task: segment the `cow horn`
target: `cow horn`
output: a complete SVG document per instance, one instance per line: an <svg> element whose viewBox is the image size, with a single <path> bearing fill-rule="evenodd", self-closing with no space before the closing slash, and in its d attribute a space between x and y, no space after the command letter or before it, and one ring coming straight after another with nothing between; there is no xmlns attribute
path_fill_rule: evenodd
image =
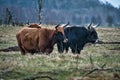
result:
<svg viewBox="0 0 120 80"><path fill-rule="evenodd" d="M60 25L59 23L56 27L55 25L55 29L58 29L56 28L60 26Z"/></svg>
<svg viewBox="0 0 120 80"><path fill-rule="evenodd" d="M91 29L92 22L88 25L88 29Z"/></svg>
<svg viewBox="0 0 120 80"><path fill-rule="evenodd" d="M64 28L70 24L69 21L67 24L62 27Z"/></svg>
<svg viewBox="0 0 120 80"><path fill-rule="evenodd" d="M95 28L99 26L100 24L99 22L99 24L92 26Z"/></svg>

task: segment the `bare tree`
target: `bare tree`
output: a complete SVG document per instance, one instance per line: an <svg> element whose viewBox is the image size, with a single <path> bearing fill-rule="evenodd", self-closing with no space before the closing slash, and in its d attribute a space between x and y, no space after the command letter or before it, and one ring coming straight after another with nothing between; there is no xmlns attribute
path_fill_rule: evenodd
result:
<svg viewBox="0 0 120 80"><path fill-rule="evenodd" d="M0 19L0 25L2 25L2 19Z"/></svg>
<svg viewBox="0 0 120 80"><path fill-rule="evenodd" d="M42 4L42 0L38 0L38 15L40 25L41 23L41 18L42 20L41 15Z"/></svg>
<svg viewBox="0 0 120 80"><path fill-rule="evenodd" d="M6 13L5 20L5 24L10 24L11 21L12 23L12 19L13 17L9 9L7 7L6 9Z"/></svg>
<svg viewBox="0 0 120 80"><path fill-rule="evenodd" d="M108 26L112 26L112 25L114 22L114 20L112 16L110 15L108 15L106 19L106 21L108 24Z"/></svg>
<svg viewBox="0 0 120 80"><path fill-rule="evenodd" d="M97 20L95 16L92 16L91 18L91 22L95 24L97 24Z"/></svg>

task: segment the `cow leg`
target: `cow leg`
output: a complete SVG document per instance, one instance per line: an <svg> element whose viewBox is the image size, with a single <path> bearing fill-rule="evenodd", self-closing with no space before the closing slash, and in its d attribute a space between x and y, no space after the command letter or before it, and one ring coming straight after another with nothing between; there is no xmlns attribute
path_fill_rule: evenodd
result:
<svg viewBox="0 0 120 80"><path fill-rule="evenodd" d="M65 48L65 50L67 54L70 46L69 44L71 43L64 43L64 45L63 52Z"/></svg>
<svg viewBox="0 0 120 80"><path fill-rule="evenodd" d="M52 52L52 50L51 49L47 49L44 51L48 54Z"/></svg>
<svg viewBox="0 0 120 80"><path fill-rule="evenodd" d="M66 52L67 53L68 53L69 47L67 47L65 48Z"/></svg>
<svg viewBox="0 0 120 80"><path fill-rule="evenodd" d="M72 53L76 54L80 54L80 51L82 50L72 49Z"/></svg>
<svg viewBox="0 0 120 80"><path fill-rule="evenodd" d="M75 53L75 49L72 49L72 53L76 54Z"/></svg>
<svg viewBox="0 0 120 80"><path fill-rule="evenodd" d="M34 55L35 51L36 50L30 50L31 55Z"/></svg>
<svg viewBox="0 0 120 80"><path fill-rule="evenodd" d="M82 50L78 49L77 48L77 52L75 53L80 54L80 51Z"/></svg>
<svg viewBox="0 0 120 80"><path fill-rule="evenodd" d="M45 49L46 54L48 55L53 51L53 47L50 47L49 49L49 47Z"/></svg>
<svg viewBox="0 0 120 80"><path fill-rule="evenodd" d="M73 48L71 48L72 53L75 53L75 49Z"/></svg>
<svg viewBox="0 0 120 80"><path fill-rule="evenodd" d="M62 42L58 42L57 45L58 51L59 53L63 53L64 51L64 47L65 47L63 43Z"/></svg>
<svg viewBox="0 0 120 80"><path fill-rule="evenodd" d="M22 55L25 55L25 50L21 47L19 47Z"/></svg>
<svg viewBox="0 0 120 80"><path fill-rule="evenodd" d="M80 54L82 49L83 49L84 45L82 44L78 46L77 49L77 54Z"/></svg>
<svg viewBox="0 0 120 80"><path fill-rule="evenodd" d="M34 55L34 53L30 52L31 55Z"/></svg>
<svg viewBox="0 0 120 80"><path fill-rule="evenodd" d="M40 48L40 51L42 54L45 53L45 48Z"/></svg>
<svg viewBox="0 0 120 80"><path fill-rule="evenodd" d="M70 49L71 47L72 53L76 54L75 53L77 52L77 48L76 44L71 44Z"/></svg>

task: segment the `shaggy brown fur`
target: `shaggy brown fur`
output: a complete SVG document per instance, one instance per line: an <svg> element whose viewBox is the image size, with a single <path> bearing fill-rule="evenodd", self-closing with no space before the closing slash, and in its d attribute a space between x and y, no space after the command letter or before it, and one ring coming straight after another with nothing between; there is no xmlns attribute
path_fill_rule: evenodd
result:
<svg viewBox="0 0 120 80"><path fill-rule="evenodd" d="M31 24L27 27L34 28L41 28L41 25L35 24Z"/></svg>
<svg viewBox="0 0 120 80"><path fill-rule="evenodd" d="M64 31L60 25L59 26L58 25L54 31L54 29L42 28L37 28L25 27L20 30L16 35L17 40L19 48L20 48L21 54L31 53L32 54L36 52L40 52L45 53L45 52L47 53L51 53L53 51L53 47L56 42L53 36L59 32L61 32L63 36L65 36L64 33Z"/></svg>

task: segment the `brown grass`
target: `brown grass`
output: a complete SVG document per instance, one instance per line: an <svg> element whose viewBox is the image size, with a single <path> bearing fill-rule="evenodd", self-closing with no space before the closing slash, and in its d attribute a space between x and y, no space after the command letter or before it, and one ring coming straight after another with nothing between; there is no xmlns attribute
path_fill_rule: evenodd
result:
<svg viewBox="0 0 120 80"><path fill-rule="evenodd" d="M120 72L119 70L117 71L113 69L120 69L120 44L95 44L97 45L91 44L87 44L84 48L79 56L72 54L70 50L69 51L66 55L66 53L62 54L59 54L55 44L54 51L49 55L50 56L42 54L44 55L37 54L33 55L24 55L26 56L21 55L19 51L5 52L0 52L0 79L6 80L11 79L23 79L32 77L37 76L48 76L54 79L61 80L119 80L120 76ZM15 36L18 30L22 28L23 27L0 27L0 49L7 48L12 46L16 46L17 44ZM105 42L120 42L120 29L118 28L98 28L96 29L99 35L100 40L104 41ZM100 68L103 64L106 64L104 68L111 68L114 70L100 71L96 71L86 76L83 76L91 70L96 68ZM90 62L90 55L92 59L92 65ZM41 79L43 80L48 80L48 78L43 78ZM48 27L52 25L42 25ZM42 80L40 79L38 79L38 80Z"/></svg>

